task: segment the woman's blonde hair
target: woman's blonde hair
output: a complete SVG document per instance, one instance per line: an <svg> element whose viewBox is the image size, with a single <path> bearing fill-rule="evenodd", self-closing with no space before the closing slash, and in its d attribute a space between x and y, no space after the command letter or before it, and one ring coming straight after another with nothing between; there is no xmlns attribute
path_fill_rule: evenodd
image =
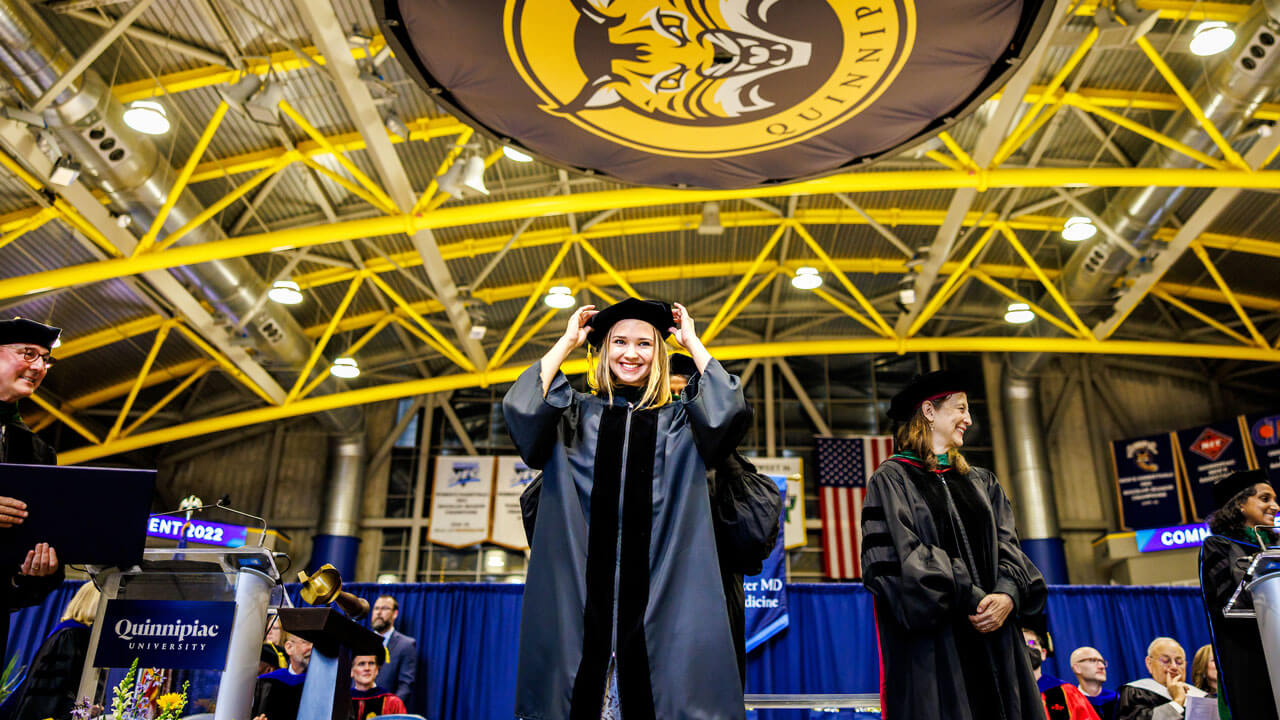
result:
<svg viewBox="0 0 1280 720"><path fill-rule="evenodd" d="M920 457L928 469L937 470L938 463L932 448L932 425L923 414L923 404L908 421L899 426L895 436L895 444L898 452L911 451ZM971 467L957 448L952 447L947 450L948 462L959 474L967 474ZM940 408L955 393L926 401L936 409Z"/></svg>
<svg viewBox="0 0 1280 720"><path fill-rule="evenodd" d="M656 408L668 404L671 400L669 369L669 361L664 342L657 328L645 322L646 327L650 330L653 344L653 357L650 366L644 393L637 407L648 408ZM608 348L618 324L616 322L609 330L601 348L593 353L589 347L589 362L592 369L588 376L588 382L591 388L611 402L613 398L615 382L608 360Z"/></svg>
<svg viewBox="0 0 1280 720"><path fill-rule="evenodd" d="M99 591L92 581L86 581L77 591L64 610L61 620L66 621L70 620L86 625L93 625L96 619L100 595Z"/></svg>
<svg viewBox="0 0 1280 720"><path fill-rule="evenodd" d="M1208 685L1208 667L1209 663L1213 658L1213 645L1204 645L1195 653L1192 664L1192 684L1196 687L1207 692L1213 690Z"/></svg>

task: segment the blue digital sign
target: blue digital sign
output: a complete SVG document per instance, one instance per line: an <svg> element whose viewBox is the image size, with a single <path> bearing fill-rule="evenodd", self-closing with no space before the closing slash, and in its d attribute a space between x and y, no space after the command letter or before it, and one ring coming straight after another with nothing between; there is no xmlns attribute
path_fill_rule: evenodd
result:
<svg viewBox="0 0 1280 720"><path fill-rule="evenodd" d="M188 521L181 517L167 516L150 516L146 533L150 536L177 540L184 536L188 541L231 548L240 547L246 545L247 527L193 519Z"/></svg>
<svg viewBox="0 0 1280 720"><path fill-rule="evenodd" d="M1135 531L1135 538L1139 552L1148 552L1180 549L1199 546L1210 533L1207 525L1203 524L1189 525Z"/></svg>

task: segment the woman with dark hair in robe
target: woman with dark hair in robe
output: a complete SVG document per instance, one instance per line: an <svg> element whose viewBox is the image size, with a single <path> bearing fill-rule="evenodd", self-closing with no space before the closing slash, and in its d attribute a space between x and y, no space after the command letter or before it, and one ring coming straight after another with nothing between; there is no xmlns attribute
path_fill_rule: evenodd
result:
<svg viewBox="0 0 1280 720"><path fill-rule="evenodd" d="M515 715L540 720L657 719L697 718L742 720L745 710L717 557L706 471L728 455L742 435L749 415L737 377L729 375L701 344L691 317L682 306L629 298L597 313L590 305L574 311L564 334L540 361L525 371L505 396L503 409L509 432L526 464L544 473L522 610ZM664 340L670 334L690 352L698 371L677 400L671 397ZM589 354L591 395L575 391L559 368L584 341L599 355Z"/></svg>
<svg viewBox="0 0 1280 720"><path fill-rule="evenodd" d="M1199 563L1204 605L1209 620L1218 674L1218 699L1220 711L1226 707L1234 720L1277 720L1277 709L1269 680L1262 642L1255 619L1224 617L1223 609L1239 587L1248 563L1244 559L1276 543L1274 533L1254 528L1274 526L1280 509L1275 491L1263 470L1253 470L1234 473L1218 480L1212 488L1216 510L1207 517L1211 534L1202 542ZM1248 610L1253 608L1252 595L1245 589L1237 600L1236 609Z"/></svg>
<svg viewBox="0 0 1280 720"><path fill-rule="evenodd" d="M1009 502L991 471L969 466L959 451L971 421L963 376L949 372L935 372L917 378L892 400L889 415L901 424L896 433L896 453L871 476L862 513L862 579L874 597L881 658L881 699L885 717L916 720L1019 720L1043 717L1044 710L1017 620L1041 612L1046 598L1044 579L1020 547Z"/></svg>

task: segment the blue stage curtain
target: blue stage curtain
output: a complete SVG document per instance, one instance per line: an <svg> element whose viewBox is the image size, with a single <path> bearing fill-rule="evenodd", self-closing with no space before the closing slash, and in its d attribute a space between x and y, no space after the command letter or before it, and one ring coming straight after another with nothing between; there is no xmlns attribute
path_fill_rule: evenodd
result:
<svg viewBox="0 0 1280 720"><path fill-rule="evenodd" d="M23 668L32 659L42 643L58 623L65 608L81 585L83 581L66 581L41 604L17 611L11 615L5 662L6 667L9 658L17 656Z"/></svg>
<svg viewBox="0 0 1280 720"><path fill-rule="evenodd" d="M522 585L494 584L351 584L346 589L371 601L386 593L401 603L397 628L417 639L421 661L414 709L433 720L512 717ZM788 586L791 626L749 655L747 691L751 693L878 693L879 657L870 596L858 583L842 584L795 584ZM1045 671L1071 681L1068 655L1078 645L1093 645L1110 661L1107 687L1114 689L1131 680L1147 676L1143 661L1149 641L1160 635L1170 635L1183 644L1189 656L1209 639L1197 587L1053 586L1050 591L1049 613L1057 654L1046 663ZM28 662L76 588L70 582L41 606L14 614L9 648ZM767 714L781 718L805 717L804 713L777 711ZM296 586L289 587L296 603Z"/></svg>

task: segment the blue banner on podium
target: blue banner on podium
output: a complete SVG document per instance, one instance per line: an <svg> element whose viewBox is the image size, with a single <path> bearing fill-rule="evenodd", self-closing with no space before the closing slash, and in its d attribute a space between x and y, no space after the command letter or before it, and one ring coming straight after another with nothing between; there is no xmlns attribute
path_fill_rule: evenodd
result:
<svg viewBox="0 0 1280 720"><path fill-rule="evenodd" d="M140 667L218 670L224 670L234 620L235 602L125 600L117 599L108 601L94 664L99 667L129 667L136 658Z"/></svg>
<svg viewBox="0 0 1280 720"><path fill-rule="evenodd" d="M784 516L779 518L780 527L774 547L768 558L764 562L761 574L744 578L745 600L745 649L749 652L787 627L789 623L786 595L786 561ZM786 501L787 477L768 475L777 484L785 509Z"/></svg>

